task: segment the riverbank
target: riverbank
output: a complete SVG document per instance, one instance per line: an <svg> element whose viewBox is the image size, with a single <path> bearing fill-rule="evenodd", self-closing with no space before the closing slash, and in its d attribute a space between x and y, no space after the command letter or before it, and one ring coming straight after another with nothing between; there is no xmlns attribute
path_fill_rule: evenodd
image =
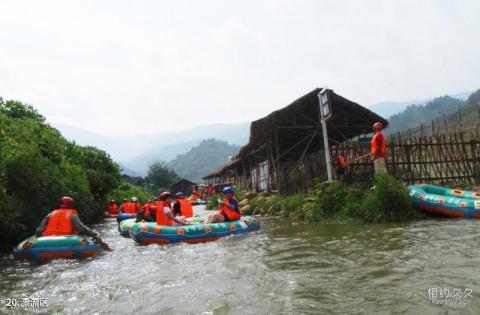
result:
<svg viewBox="0 0 480 315"><path fill-rule="evenodd" d="M274 195L267 193L256 194L252 193L244 193L240 201L241 212L245 214L259 213L263 215L278 215L305 222L339 222L343 223L355 221L370 223L383 223L404 221L414 219L422 216L414 208L410 200L407 187L401 182L386 174L376 176L374 182L374 190L371 184L354 184L348 185L338 181L317 184L312 190L305 194L298 194L291 196Z"/></svg>

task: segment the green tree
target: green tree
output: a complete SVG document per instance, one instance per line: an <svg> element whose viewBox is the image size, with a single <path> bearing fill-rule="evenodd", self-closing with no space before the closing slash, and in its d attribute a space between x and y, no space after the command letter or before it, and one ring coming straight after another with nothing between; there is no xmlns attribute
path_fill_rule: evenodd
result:
<svg viewBox="0 0 480 315"><path fill-rule="evenodd" d="M102 217L108 195L120 184L120 173L118 167L105 152L92 147L82 147L68 141L55 129L45 123L45 118L38 113L31 105L27 105L17 101L5 101L0 98L0 221L3 227L0 231L1 244L0 249L11 249L12 245L31 233L43 217L57 206L59 198L63 195L71 195L75 200L75 206L79 211L81 218L87 222L93 222Z"/></svg>
<svg viewBox="0 0 480 315"><path fill-rule="evenodd" d="M167 166L166 162L160 161L150 165L148 173L146 177L145 176L145 181L148 189L152 191L157 191L161 189L166 189L180 179L177 174Z"/></svg>

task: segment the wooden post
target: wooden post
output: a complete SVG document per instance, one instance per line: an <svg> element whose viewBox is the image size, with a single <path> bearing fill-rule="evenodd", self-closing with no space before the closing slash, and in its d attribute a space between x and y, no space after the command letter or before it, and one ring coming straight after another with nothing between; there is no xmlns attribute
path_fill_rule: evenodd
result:
<svg viewBox="0 0 480 315"><path fill-rule="evenodd" d="M393 142L390 144L390 148L391 164L391 175L396 178L396 173L397 175L396 168L397 168L396 161L396 155L395 146L395 142Z"/></svg>

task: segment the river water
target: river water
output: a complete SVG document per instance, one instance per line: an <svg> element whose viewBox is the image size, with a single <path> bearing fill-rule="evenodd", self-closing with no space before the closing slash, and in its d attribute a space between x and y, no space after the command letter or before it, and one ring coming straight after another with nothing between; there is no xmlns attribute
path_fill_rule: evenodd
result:
<svg viewBox="0 0 480 315"><path fill-rule="evenodd" d="M40 313L101 314L287 314L295 313L340 314L480 314L480 221L432 219L401 224L378 225L352 224L305 225L286 222L280 218L262 218L262 229L258 233L204 244L165 246L137 246L130 240L119 236L115 221L106 221L94 227L115 250L99 257L81 260L59 260L39 265L16 261L10 255L0 257L0 313L13 312L4 306L5 298L47 298L48 307L35 310ZM463 304L448 304L458 299L440 299L440 293L451 297L461 295ZM17 308L15 312L22 313L27 311Z"/></svg>

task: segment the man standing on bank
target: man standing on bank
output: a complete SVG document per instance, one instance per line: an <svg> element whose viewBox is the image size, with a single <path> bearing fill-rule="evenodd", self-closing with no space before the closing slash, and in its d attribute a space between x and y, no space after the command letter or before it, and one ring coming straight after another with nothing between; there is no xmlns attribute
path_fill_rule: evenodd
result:
<svg viewBox="0 0 480 315"><path fill-rule="evenodd" d="M387 142L386 138L382 132L384 128L383 123L377 122L373 125L373 129L375 134L371 140L371 145L370 152L371 160L373 161L374 165L375 174L387 173L385 158L387 147Z"/></svg>

